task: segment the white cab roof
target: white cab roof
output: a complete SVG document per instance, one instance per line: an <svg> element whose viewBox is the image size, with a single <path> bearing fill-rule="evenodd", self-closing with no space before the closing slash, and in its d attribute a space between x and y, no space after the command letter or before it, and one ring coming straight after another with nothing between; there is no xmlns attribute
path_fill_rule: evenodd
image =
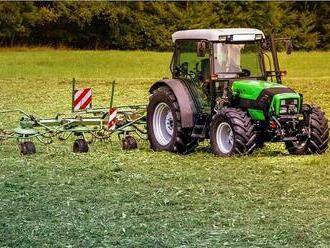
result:
<svg viewBox="0 0 330 248"><path fill-rule="evenodd" d="M179 39L193 39L200 40L219 41L219 36L236 35L251 35L260 34L264 37L265 37L263 32L257 29L247 28L230 28L228 29L198 29L188 30L178 31L172 34L172 38L173 42L174 42Z"/></svg>

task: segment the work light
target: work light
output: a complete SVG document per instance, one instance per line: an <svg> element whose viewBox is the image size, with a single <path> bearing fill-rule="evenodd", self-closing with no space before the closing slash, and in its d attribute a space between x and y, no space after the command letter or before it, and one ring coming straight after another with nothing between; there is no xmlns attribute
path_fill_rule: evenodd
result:
<svg viewBox="0 0 330 248"><path fill-rule="evenodd" d="M281 107L280 110L280 114L283 114L287 113L287 107Z"/></svg>
<svg viewBox="0 0 330 248"><path fill-rule="evenodd" d="M223 36L219 36L219 41L226 41L227 40L227 36L225 35L221 35Z"/></svg>

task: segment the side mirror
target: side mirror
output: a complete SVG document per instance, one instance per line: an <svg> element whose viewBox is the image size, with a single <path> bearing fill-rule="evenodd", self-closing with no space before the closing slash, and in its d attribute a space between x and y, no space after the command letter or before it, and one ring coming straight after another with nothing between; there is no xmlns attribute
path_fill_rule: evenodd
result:
<svg viewBox="0 0 330 248"><path fill-rule="evenodd" d="M270 46L269 42L265 39L263 39L261 43L261 47L263 50L267 50L271 47Z"/></svg>
<svg viewBox="0 0 330 248"><path fill-rule="evenodd" d="M287 54L291 54L293 50L293 47L291 39L290 39L286 41L286 52Z"/></svg>
<svg viewBox="0 0 330 248"><path fill-rule="evenodd" d="M205 55L207 51L207 42L203 41L199 41L197 44L197 56L200 57L205 57Z"/></svg>

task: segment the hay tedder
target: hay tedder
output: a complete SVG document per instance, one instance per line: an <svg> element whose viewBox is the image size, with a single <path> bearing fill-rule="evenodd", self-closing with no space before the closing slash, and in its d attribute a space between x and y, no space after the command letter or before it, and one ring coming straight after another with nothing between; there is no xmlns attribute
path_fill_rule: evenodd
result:
<svg viewBox="0 0 330 248"><path fill-rule="evenodd" d="M97 140L104 141L110 141L112 137L115 133L122 143L122 148L125 150L137 148L137 142L133 135L146 139L146 132L145 128L146 120L146 105L113 106L113 102L115 86L115 81L112 82L112 87L109 107L93 107L92 102L92 88L76 89L76 82L74 78L72 81L72 111L67 113L59 113L53 118L44 118L29 114L20 109L0 109L0 115L17 113L21 115L19 126L12 130L4 130L0 129L0 141L12 139L17 141L20 148L20 152L24 155L37 153L34 141L37 140L44 144L51 144L56 137L60 140L65 140L74 135L76 138L73 144L73 152L81 153L89 151L89 145Z"/></svg>

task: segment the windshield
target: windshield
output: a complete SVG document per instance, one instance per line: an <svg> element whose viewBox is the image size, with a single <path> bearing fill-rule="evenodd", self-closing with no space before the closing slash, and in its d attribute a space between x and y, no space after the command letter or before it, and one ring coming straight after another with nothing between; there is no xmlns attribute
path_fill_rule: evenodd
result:
<svg viewBox="0 0 330 248"><path fill-rule="evenodd" d="M225 78L250 77L262 77L262 72L259 61L258 56L258 45L255 43L248 43L242 44L214 43L214 72L220 76L218 77Z"/></svg>

